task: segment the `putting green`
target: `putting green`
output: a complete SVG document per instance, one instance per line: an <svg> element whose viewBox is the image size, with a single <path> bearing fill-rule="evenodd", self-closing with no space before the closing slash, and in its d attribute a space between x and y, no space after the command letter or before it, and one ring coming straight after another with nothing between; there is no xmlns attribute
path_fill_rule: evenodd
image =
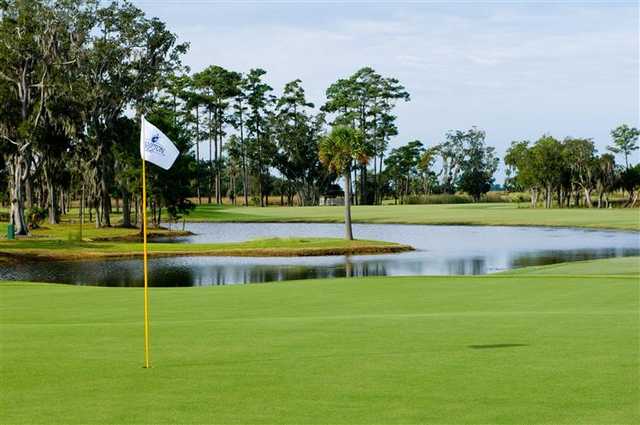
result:
<svg viewBox="0 0 640 425"><path fill-rule="evenodd" d="M141 289L86 287L8 282L0 283L0 423L428 423L639 423L639 276L583 276L575 263L570 276L545 275L542 268L525 275L340 279L207 288L152 288L152 370L142 369L142 293ZM595 265L611 275L624 266L603 260ZM587 262L586 274L592 275L593 262Z"/></svg>

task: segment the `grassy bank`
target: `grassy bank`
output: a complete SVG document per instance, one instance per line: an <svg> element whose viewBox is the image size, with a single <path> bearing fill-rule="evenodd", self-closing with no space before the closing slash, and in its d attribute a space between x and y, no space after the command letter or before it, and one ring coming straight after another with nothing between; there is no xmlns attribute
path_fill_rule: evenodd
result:
<svg viewBox="0 0 640 425"><path fill-rule="evenodd" d="M152 370L142 370L142 293L140 289L86 287L0 282L0 381L0 423L541 423L639 423L639 276L591 276L593 262L571 264L569 276L556 275L563 270L533 269L526 275L509 274L478 277L430 277L339 279L206 288L165 288L152 290ZM598 271L620 275L620 262L597 261Z"/></svg>
<svg viewBox="0 0 640 425"><path fill-rule="evenodd" d="M578 227L629 230L640 230L640 210L636 209L540 209L520 208L515 204L485 204L435 205L396 205L374 206L354 206L352 213L354 222L365 223L434 224L465 225L547 226L562 227ZM344 213L342 207L270 207L266 208L250 207L220 207L212 205L201 205L187 217L191 221L254 222L342 222Z"/></svg>
<svg viewBox="0 0 640 425"><path fill-rule="evenodd" d="M597 276L640 276L640 257L619 257L615 258L593 260L554 264L542 266L535 266L501 272L500 274L517 275L534 275L539 276L544 275L567 276L584 276L588 275Z"/></svg>
<svg viewBox="0 0 640 425"><path fill-rule="evenodd" d="M579 227L601 229L640 230L640 209L625 209L621 208L603 209L550 209L522 207L515 203L483 203L478 204L402 205L366 206L354 206L352 212L354 222L363 223L375 223L465 225L545 226L560 227ZM185 218L189 221L202 222L323 222L343 223L344 215L342 207L284 207L272 206L265 208L220 206L203 204L198 206ZM76 211L62 218L64 224L58 225L44 224L42 228L33 231L34 235L67 239L70 234L76 235L79 231ZM137 234L138 230L117 227L96 229L87 219L83 232L84 237L89 239L133 235ZM0 239L6 235L6 223L0 223ZM113 223L118 223L121 218L119 214L112 213ZM181 229L182 224L173 224L174 228ZM153 232L172 233L161 229Z"/></svg>
<svg viewBox="0 0 640 425"><path fill-rule="evenodd" d="M91 223L86 223L83 227L81 232L79 223L72 224L65 220L59 224L43 224L39 227L30 231L32 239L58 239L62 240L77 239L81 236L83 240L93 241L108 240L121 240L138 239L140 236L140 229L114 226L97 228ZM148 234L149 238L162 237L176 237L191 234L188 232L184 232L180 230L169 230L165 228L148 228ZM5 232L1 235L6 237L6 223L5 226Z"/></svg>
<svg viewBox="0 0 640 425"><path fill-rule="evenodd" d="M308 256L389 253L411 250L409 246L390 242L359 240L349 241L337 238L268 238L235 243L202 244L180 243L150 243L148 252L151 257L170 256ZM13 241L0 241L0 260L11 261L15 259L30 260L79 260L138 257L143 255L142 246L139 242L84 242L55 239L21 239Z"/></svg>

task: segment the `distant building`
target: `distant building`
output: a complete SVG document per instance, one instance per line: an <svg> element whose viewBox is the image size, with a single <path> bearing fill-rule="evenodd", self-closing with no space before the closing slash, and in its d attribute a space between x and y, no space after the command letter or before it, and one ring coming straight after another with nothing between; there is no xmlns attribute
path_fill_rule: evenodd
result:
<svg viewBox="0 0 640 425"><path fill-rule="evenodd" d="M329 206L344 206L344 192L340 186L336 184L331 184L324 193L322 193L319 199L320 205Z"/></svg>

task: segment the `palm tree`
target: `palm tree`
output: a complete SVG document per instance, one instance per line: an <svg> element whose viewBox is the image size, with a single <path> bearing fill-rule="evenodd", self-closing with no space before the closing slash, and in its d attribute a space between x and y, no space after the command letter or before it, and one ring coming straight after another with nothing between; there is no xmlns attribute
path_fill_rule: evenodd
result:
<svg viewBox="0 0 640 425"><path fill-rule="evenodd" d="M342 126L335 126L329 135L321 139L319 147L319 155L321 162L331 170L344 176L345 184L345 236L347 240L353 240L351 221L351 173L354 161L360 164L367 164L369 157L361 132L350 127Z"/></svg>

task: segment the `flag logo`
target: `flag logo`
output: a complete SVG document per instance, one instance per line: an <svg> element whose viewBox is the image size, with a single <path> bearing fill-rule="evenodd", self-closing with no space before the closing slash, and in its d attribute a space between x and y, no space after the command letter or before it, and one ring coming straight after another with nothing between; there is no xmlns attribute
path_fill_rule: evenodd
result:
<svg viewBox="0 0 640 425"><path fill-rule="evenodd" d="M145 150L148 152L154 152L160 154L164 156L165 154L165 150L163 146L159 143L160 135L156 132L151 138L150 142L147 142L145 146Z"/></svg>

